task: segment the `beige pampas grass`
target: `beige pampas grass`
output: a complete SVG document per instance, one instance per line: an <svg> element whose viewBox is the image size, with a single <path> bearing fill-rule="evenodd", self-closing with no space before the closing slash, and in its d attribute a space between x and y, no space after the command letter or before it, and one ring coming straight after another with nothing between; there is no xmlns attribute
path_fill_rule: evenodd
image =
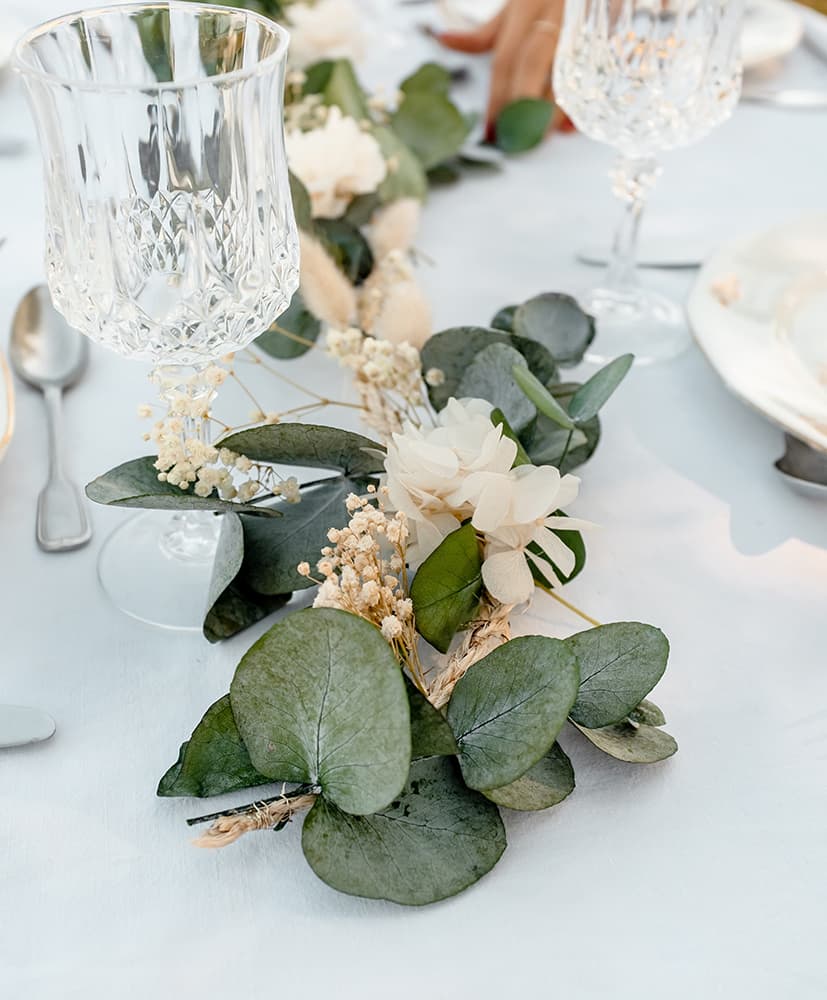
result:
<svg viewBox="0 0 827 1000"><path fill-rule="evenodd" d="M432 334L432 319L430 307L421 290L414 280L410 279L396 284L392 284L386 289L383 302L373 327L373 335L378 338L387 340L395 344L406 342L420 350Z"/></svg>
<svg viewBox="0 0 827 1000"><path fill-rule="evenodd" d="M395 201L380 210L375 214L367 235L376 259L382 259L395 250L406 252L411 249L418 230L421 212L421 204L417 199L407 198Z"/></svg>
<svg viewBox="0 0 827 1000"><path fill-rule="evenodd" d="M353 324L357 317L358 309L356 292L346 277L339 269L320 241L304 232L300 232L301 267L301 291L306 306L318 319L337 329L344 329Z"/></svg>

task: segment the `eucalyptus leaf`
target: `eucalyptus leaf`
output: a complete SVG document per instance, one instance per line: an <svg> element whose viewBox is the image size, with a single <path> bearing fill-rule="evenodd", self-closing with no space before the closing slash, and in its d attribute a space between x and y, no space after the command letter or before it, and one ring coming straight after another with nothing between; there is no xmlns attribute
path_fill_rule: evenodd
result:
<svg viewBox="0 0 827 1000"><path fill-rule="evenodd" d="M497 118L495 128L496 143L499 148L510 154L523 152L533 148L540 144L546 135L550 127L555 106L549 101L537 98L521 98L506 105Z"/></svg>
<svg viewBox="0 0 827 1000"><path fill-rule="evenodd" d="M525 450L519 438L509 424L501 410L495 407L492 411L490 419L493 425L501 427L503 436L508 438L514 442L517 447L517 453L512 467L517 467L521 465L531 464L531 460Z"/></svg>
<svg viewBox="0 0 827 1000"><path fill-rule="evenodd" d="M486 791L485 795L499 806L518 811L537 811L551 808L565 799L575 789L575 777L571 761L556 742L549 752L522 776L510 784L503 787Z"/></svg>
<svg viewBox="0 0 827 1000"><path fill-rule="evenodd" d="M570 715L574 722L591 729L599 729L623 721L654 687L665 671L669 653L669 644L664 634L654 626L631 622L622 622L604 625L581 632L565 640L567 646L577 659L580 667L580 689Z"/></svg>
<svg viewBox="0 0 827 1000"><path fill-rule="evenodd" d="M563 408L540 380L535 377L528 369L516 365L511 369L514 380L526 397L543 415L567 430L575 430L574 423Z"/></svg>
<svg viewBox="0 0 827 1000"><path fill-rule="evenodd" d="M439 164L427 170L427 177L429 188L451 185L458 183L462 176L462 171L460 162L456 159L450 159Z"/></svg>
<svg viewBox="0 0 827 1000"><path fill-rule="evenodd" d="M594 319L582 309L573 297L559 293L546 293L535 297L522 304L517 310L514 317L514 333L537 341L547 348L560 366L571 366L581 362L595 335Z"/></svg>
<svg viewBox="0 0 827 1000"><path fill-rule="evenodd" d="M271 508L220 499L216 494L203 498L191 492L158 480L158 472L154 464L156 460L155 456L147 456L126 462L93 480L86 488L86 495L94 502L106 505L132 508L180 511L185 510L213 511L222 513L245 512L264 517L279 517L279 512Z"/></svg>
<svg viewBox="0 0 827 1000"><path fill-rule="evenodd" d="M381 202L385 204L403 198L412 198L423 201L428 193L428 184L425 169L409 147L387 126L377 126L374 130L374 135L386 159L394 158L397 167L389 172L381 184L378 191Z"/></svg>
<svg viewBox="0 0 827 1000"><path fill-rule="evenodd" d="M577 726L581 733L599 749L614 758L629 763L649 764L658 762L671 756L679 749L673 737L659 728L648 725L635 725L628 721L604 728L593 729Z"/></svg>
<svg viewBox="0 0 827 1000"><path fill-rule="evenodd" d="M209 708L193 732L191 738L181 746L178 759L161 779L157 791L158 796L165 797L177 796L208 797L269 783L271 779L261 774L254 768L240 734L231 709L229 695L225 695Z"/></svg>
<svg viewBox="0 0 827 1000"><path fill-rule="evenodd" d="M244 530L240 516L233 513L223 516L216 557L214 561L209 593L208 606L203 628L204 634L208 641L215 643L231 636L259 621L288 602L292 594L284 593L268 596L257 594L239 578L244 556ZM250 523L280 523L271 519L250 518Z"/></svg>
<svg viewBox="0 0 827 1000"><path fill-rule="evenodd" d="M499 310L492 319L490 325L493 328L509 333L513 333L514 323L514 319L518 306L516 305L510 305Z"/></svg>
<svg viewBox="0 0 827 1000"><path fill-rule="evenodd" d="M355 227L361 228L369 224L374 213L381 206L381 200L377 192L372 192L367 194L359 195L351 201L343 217L346 222Z"/></svg>
<svg viewBox="0 0 827 1000"><path fill-rule="evenodd" d="M345 116L352 117L357 121L370 120L370 111L365 93L358 81L352 63L346 59L337 59L332 62L322 93L326 104L339 106Z"/></svg>
<svg viewBox="0 0 827 1000"><path fill-rule="evenodd" d="M410 715L404 680L395 655L377 628L366 620L343 611L326 608L297 611L272 627L245 655L238 666L230 690L232 710L254 767L273 779L318 785L326 798L346 812L359 815L373 813L386 807L401 791L407 778L411 751Z"/></svg>
<svg viewBox="0 0 827 1000"><path fill-rule="evenodd" d="M276 520L243 518L245 540L242 576L245 582L256 592L263 595L276 595L304 589L314 585L313 581L298 574L297 567L300 562L306 561L315 566L321 549L328 544L327 533L332 528L343 528L349 519L345 500L350 493L364 493L368 482L344 477L336 477L315 487L301 491L301 502L294 504L280 504L284 516Z"/></svg>
<svg viewBox="0 0 827 1000"><path fill-rule="evenodd" d="M481 795L464 787L454 760L443 757L413 763L407 786L387 808L368 816L352 817L323 798L318 799L305 819L302 832L302 845L306 860L320 879L340 892L409 905L424 905L455 895L470 886L494 867L506 847L506 834L497 807Z"/></svg>
<svg viewBox="0 0 827 1000"><path fill-rule="evenodd" d="M300 357L310 350L321 332L321 323L307 308L299 290L294 295L289 308L262 334L255 341L256 346L272 357L284 360Z"/></svg>
<svg viewBox="0 0 827 1000"><path fill-rule="evenodd" d="M666 725L666 718L660 707L648 700L644 700L630 713L629 718L631 722L641 724L657 727L661 727Z"/></svg>
<svg viewBox="0 0 827 1000"><path fill-rule="evenodd" d="M347 476L358 476L381 472L384 467L384 450L383 446L359 434L333 427L299 423L284 423L257 427L231 434L221 440L218 446L228 448L258 462L336 470Z"/></svg>
<svg viewBox="0 0 827 1000"><path fill-rule="evenodd" d="M448 720L458 742L463 776L469 787L485 790L501 788L522 776L548 752L565 722L576 696L579 678L577 661L567 646L559 640L540 636L527 636L514 639L497 648L472 666L458 682L448 707Z"/></svg>
<svg viewBox="0 0 827 1000"><path fill-rule="evenodd" d="M411 728L411 757L412 761L438 756L454 755L458 754L458 747L450 727L444 715L438 710L419 692L410 679L406 678L406 684L409 701Z"/></svg>
<svg viewBox="0 0 827 1000"><path fill-rule="evenodd" d="M486 347L477 355L463 374L457 391L460 398L467 397L485 399L503 412L509 424L518 433L534 419L537 411L516 382L512 372L515 367L523 368L529 374L526 360L520 352L507 344L493 343Z"/></svg>
<svg viewBox="0 0 827 1000"><path fill-rule="evenodd" d="M626 354L617 358L600 370L576 391L568 406L569 415L579 426L595 417L623 380L634 362L634 355Z"/></svg>
<svg viewBox="0 0 827 1000"><path fill-rule="evenodd" d="M459 109L445 96L437 93L415 90L408 93L391 119L391 127L405 145L411 149L427 171L455 155L463 145L468 134L468 127Z"/></svg>
<svg viewBox="0 0 827 1000"><path fill-rule="evenodd" d="M521 439L533 463L537 465L547 464L556 466L564 474L577 468L590 458L599 443L601 432L600 419L596 417L578 427L569 438L569 432L541 414L535 422L521 435ZM575 383L558 383L546 386L551 394L566 411L570 401L579 386Z"/></svg>
<svg viewBox="0 0 827 1000"><path fill-rule="evenodd" d="M290 189L295 218L298 228L307 231L312 229L313 223L311 198L307 189L295 174L290 171L289 176Z"/></svg>
<svg viewBox="0 0 827 1000"><path fill-rule="evenodd" d="M433 62L426 62L400 84L399 90L407 96L419 92L448 96L452 83L450 71L440 64Z"/></svg>
<svg viewBox="0 0 827 1000"><path fill-rule="evenodd" d="M500 330L482 327L457 327L447 329L436 334L425 343L421 353L423 373L435 367L444 373L446 379L440 386L429 386L428 391L430 400L435 409L441 410L450 398L458 395L460 383L466 371L480 353L489 345L500 344L515 348L523 355L532 371L539 377L548 380L555 376L556 370L554 359L540 344L510 335Z"/></svg>
<svg viewBox="0 0 827 1000"><path fill-rule="evenodd" d="M478 608L482 589L482 559L475 529L470 523L449 534L419 568L410 587L418 632L434 647L445 654L458 629L474 618Z"/></svg>
<svg viewBox="0 0 827 1000"><path fill-rule="evenodd" d="M316 232L333 259L352 284L359 285L369 276L374 266L373 253L367 240L358 228L342 219L318 219L315 224Z"/></svg>
<svg viewBox="0 0 827 1000"><path fill-rule="evenodd" d="M329 83L334 67L334 60L321 60L305 68L304 72L305 76L304 82L302 88L303 95L316 94L322 94Z"/></svg>

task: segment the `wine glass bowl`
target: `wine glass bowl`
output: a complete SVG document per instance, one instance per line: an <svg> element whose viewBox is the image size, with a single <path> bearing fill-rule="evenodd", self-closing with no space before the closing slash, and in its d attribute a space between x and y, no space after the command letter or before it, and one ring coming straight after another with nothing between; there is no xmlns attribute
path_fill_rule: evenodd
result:
<svg viewBox="0 0 827 1000"><path fill-rule="evenodd" d="M208 412L216 390L209 366L224 355L245 348L287 308L299 282L298 236L292 207L283 132L283 97L288 37L284 29L257 13L216 5L167 1L101 8L67 15L30 30L17 44L13 61L25 84L38 131L44 164L47 280L55 306L86 336L124 356L153 364L155 380L170 407L183 393L192 403L192 419L181 420L181 446L209 440ZM142 514L113 534L101 553L99 576L115 603L134 617L168 627L201 628L209 574L204 565L215 551L217 521L209 514L189 512L174 517Z"/></svg>
<svg viewBox="0 0 827 1000"><path fill-rule="evenodd" d="M739 39L741 0L567 0L563 27L555 61L554 82L555 98L583 134L616 148L619 156L611 174L613 192L627 205L625 220L616 237L612 263L602 285L583 298L583 304L598 317L600 335L590 359L603 361L632 349L639 364L676 356L689 342L682 308L671 300L639 288L634 262L640 219L646 196L660 174L656 154L697 141L729 117L740 96L742 72Z"/></svg>

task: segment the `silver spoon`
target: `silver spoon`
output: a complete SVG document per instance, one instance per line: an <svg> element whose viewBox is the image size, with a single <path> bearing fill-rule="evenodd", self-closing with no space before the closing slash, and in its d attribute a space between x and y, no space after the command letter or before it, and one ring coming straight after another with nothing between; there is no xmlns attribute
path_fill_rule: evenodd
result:
<svg viewBox="0 0 827 1000"><path fill-rule="evenodd" d="M786 452L775 464L776 468L789 485L802 495L823 500L827 498L827 454L817 451L790 434L785 435Z"/></svg>
<svg viewBox="0 0 827 1000"><path fill-rule="evenodd" d="M9 354L12 365L19 377L43 392L47 409L49 428L49 478L38 498L36 536L39 546L46 552L65 551L81 547L89 541L92 533L84 502L78 489L63 471L61 449L61 410L63 390L71 386L80 378L88 363L88 343L82 335L72 328L53 306L47 288L41 284L28 292L21 301L13 320Z"/></svg>

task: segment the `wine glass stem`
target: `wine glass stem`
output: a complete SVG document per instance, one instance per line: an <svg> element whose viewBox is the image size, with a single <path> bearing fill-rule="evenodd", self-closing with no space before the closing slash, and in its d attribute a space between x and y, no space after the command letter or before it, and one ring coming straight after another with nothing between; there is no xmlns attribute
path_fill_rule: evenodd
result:
<svg viewBox="0 0 827 1000"><path fill-rule="evenodd" d="M638 241L642 215L647 195L659 176L660 168L653 158L632 158L620 156L610 172L613 193L625 203L624 215L615 235L611 260L605 279L605 286L611 290L621 292L633 291L639 285L636 265Z"/></svg>
<svg viewBox="0 0 827 1000"><path fill-rule="evenodd" d="M209 364L198 366L159 365L154 369L152 376L167 407L167 420L180 424L177 434L180 440L182 456L191 455L194 443L210 444L210 428L209 411L216 394L215 384L208 380ZM159 539L160 548L169 558L190 561L210 561L215 554L221 520L209 511L184 510L171 516L168 526Z"/></svg>

